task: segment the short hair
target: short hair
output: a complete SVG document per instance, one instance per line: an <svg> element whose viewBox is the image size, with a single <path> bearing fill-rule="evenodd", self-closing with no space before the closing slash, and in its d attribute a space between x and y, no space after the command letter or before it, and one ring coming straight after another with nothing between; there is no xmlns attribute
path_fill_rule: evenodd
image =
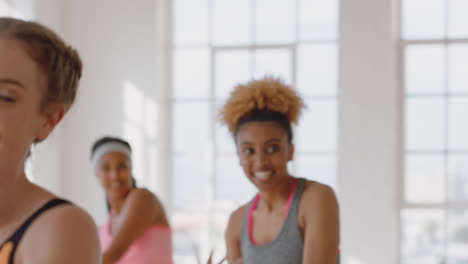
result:
<svg viewBox="0 0 468 264"><path fill-rule="evenodd" d="M36 22L26 21L18 19L5 17L0 17L0 35L8 36L20 42L23 46L30 57L35 61L41 73L46 77L47 85L42 98L40 106L42 111L48 105L52 103L63 103L67 110L73 103L75 99L78 87L79 81L82 75L83 65L80 57L77 51L70 46L66 45L62 39L55 33L46 27Z"/></svg>

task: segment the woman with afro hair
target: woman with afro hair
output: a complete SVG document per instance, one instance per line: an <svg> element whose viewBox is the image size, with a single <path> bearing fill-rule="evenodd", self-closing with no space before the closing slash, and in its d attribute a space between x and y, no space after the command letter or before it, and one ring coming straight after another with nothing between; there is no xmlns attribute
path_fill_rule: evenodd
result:
<svg viewBox="0 0 468 264"><path fill-rule="evenodd" d="M229 263L258 264L296 264L300 263L333 264L338 263L339 231L339 213L337 200L333 190L327 185L293 176L288 172L287 165L294 157L294 150L292 124L296 124L304 105L303 100L293 89L278 79L267 77L263 79L255 80L236 86L221 111L221 118L224 124L228 126L235 142L238 158L245 175L257 189L258 193L251 201L237 209L231 214L226 232L227 259Z"/></svg>

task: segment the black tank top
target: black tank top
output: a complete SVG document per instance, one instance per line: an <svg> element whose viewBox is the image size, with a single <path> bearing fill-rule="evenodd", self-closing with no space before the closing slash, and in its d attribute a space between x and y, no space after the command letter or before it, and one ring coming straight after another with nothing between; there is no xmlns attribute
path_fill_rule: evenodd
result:
<svg viewBox="0 0 468 264"><path fill-rule="evenodd" d="M28 228L33 222L37 218L46 211L52 208L57 206L71 203L67 201L60 199L53 199L45 204L30 216L13 234L13 235L8 238L0 247L0 264L13 264L15 253L18 245Z"/></svg>

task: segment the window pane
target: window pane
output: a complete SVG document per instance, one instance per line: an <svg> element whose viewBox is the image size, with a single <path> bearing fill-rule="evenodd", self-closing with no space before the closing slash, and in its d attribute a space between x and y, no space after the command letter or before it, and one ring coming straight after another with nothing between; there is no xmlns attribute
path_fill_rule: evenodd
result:
<svg viewBox="0 0 468 264"><path fill-rule="evenodd" d="M413 203L439 203L445 201L445 187L444 180L445 174L444 163L444 159L442 155L419 154L421 155L414 154L406 156L405 173L405 193L406 201Z"/></svg>
<svg viewBox="0 0 468 264"><path fill-rule="evenodd" d="M251 42L251 0L238 0L234 1L230 0L213 0L214 18L213 24L214 36L214 45L244 45Z"/></svg>
<svg viewBox="0 0 468 264"><path fill-rule="evenodd" d="M449 169L448 167L449 173L449 194L450 200L455 201L468 201L468 155L451 155L449 159Z"/></svg>
<svg viewBox="0 0 468 264"><path fill-rule="evenodd" d="M295 145L297 151L336 151L337 131L337 104L335 100L306 100L307 108L303 114L297 128L297 141Z"/></svg>
<svg viewBox="0 0 468 264"><path fill-rule="evenodd" d="M261 78L267 75L271 75L282 78L286 83L291 83L291 55L289 51L284 49L269 49L265 50L259 50L255 52L254 57L254 78Z"/></svg>
<svg viewBox="0 0 468 264"><path fill-rule="evenodd" d="M402 37L405 39L421 39L442 38L445 33L444 28L445 16L444 9L445 11L444 0L403 0L402 13Z"/></svg>
<svg viewBox="0 0 468 264"><path fill-rule="evenodd" d="M282 43L289 43L295 41L295 6L294 1L288 0L255 0L255 39L256 43L267 44Z"/></svg>
<svg viewBox="0 0 468 264"><path fill-rule="evenodd" d="M444 228L445 224L444 219L444 213L442 210L420 209L403 209L401 215L402 219L402 264L438 264L443 263L445 235L444 234Z"/></svg>
<svg viewBox="0 0 468 264"><path fill-rule="evenodd" d="M124 114L126 119L138 125L142 125L143 118L144 96L142 90L138 88L132 83L126 80L123 85L124 86L123 97L123 108Z"/></svg>
<svg viewBox="0 0 468 264"><path fill-rule="evenodd" d="M240 50L233 51L221 51L216 54L216 58L214 72L215 70L216 94L216 98L222 99L227 98L237 84L242 83L252 78L252 69L251 71L252 56L250 51Z"/></svg>
<svg viewBox="0 0 468 264"><path fill-rule="evenodd" d="M147 161L147 170L146 172L148 187L157 194L160 191L162 186L158 185L159 176L158 163L160 159L158 157L158 150L155 143L147 144L148 155Z"/></svg>
<svg viewBox="0 0 468 264"><path fill-rule="evenodd" d="M219 153L232 153L232 154L236 153L236 150L234 140L226 125L221 125L219 122L216 126L216 152Z"/></svg>
<svg viewBox="0 0 468 264"><path fill-rule="evenodd" d="M436 45L416 45L407 47L405 59L405 86L407 94L441 94L445 92L445 50L444 46Z"/></svg>
<svg viewBox="0 0 468 264"><path fill-rule="evenodd" d="M175 45L186 45L207 44L209 40L208 29L208 20L209 16L208 11L208 0L200 0L196 1L190 0L174 0L174 6L173 4L174 14L173 18L174 28L173 33Z"/></svg>
<svg viewBox="0 0 468 264"><path fill-rule="evenodd" d="M450 92L455 93L461 93L468 94L468 45L450 45L449 48L449 84ZM468 28L468 23L466 27Z"/></svg>
<svg viewBox="0 0 468 264"><path fill-rule="evenodd" d="M209 155L185 155L177 154L173 156L173 176L174 174L172 185L173 206L178 209L200 211L206 209L208 202L211 197L208 196L210 192L209 177L211 168L210 167Z"/></svg>
<svg viewBox="0 0 468 264"><path fill-rule="evenodd" d="M445 119L444 102L443 98L409 98L406 103L405 130L406 149L411 150L442 150L444 147L444 135Z"/></svg>
<svg viewBox="0 0 468 264"><path fill-rule="evenodd" d="M210 57L208 49L175 49L174 52L174 80L173 78L174 94L175 98L209 98L210 80Z"/></svg>
<svg viewBox="0 0 468 264"><path fill-rule="evenodd" d="M334 96L337 92L338 69L337 52L337 48L336 44L326 44L324 45L301 45L298 47L297 64L297 76L298 90L305 96Z"/></svg>
<svg viewBox="0 0 468 264"><path fill-rule="evenodd" d="M11 9L8 3L4 0L0 0L0 16L9 16L10 14L10 9Z"/></svg>
<svg viewBox="0 0 468 264"><path fill-rule="evenodd" d="M449 38L468 38L468 17L467 13L468 7L468 0L448 0L449 5L449 9L448 11L450 15L448 18L448 26Z"/></svg>
<svg viewBox="0 0 468 264"><path fill-rule="evenodd" d="M151 139L157 139L158 135L158 124L160 124L160 122L158 122L159 115L158 114L158 106L156 102L151 98L146 96L145 101L145 114L144 112L145 119L144 128L147 136Z"/></svg>
<svg viewBox="0 0 468 264"><path fill-rule="evenodd" d="M171 221L173 246L173 259L176 264L200 264L200 252L206 246L209 224L210 223L209 214L202 212L196 212L188 211L190 212L177 211L173 213Z"/></svg>
<svg viewBox="0 0 468 264"><path fill-rule="evenodd" d="M329 0L325 1L319 0L299 0L299 28L300 40L304 41L323 40L334 40L338 38L338 16L339 4L337 0Z"/></svg>
<svg viewBox="0 0 468 264"><path fill-rule="evenodd" d="M142 130L140 126L135 126L132 122L126 121L124 125L123 131L124 139L127 139L131 146L132 150L132 171L135 178L139 186L148 186L145 178L144 169L145 164L144 145L144 135Z"/></svg>
<svg viewBox="0 0 468 264"><path fill-rule="evenodd" d="M9 4L8 1L4 0L0 0L0 17L2 16L26 19L33 17L34 10L30 2L29 5L26 1L22 6L21 3L16 3L14 2ZM19 11L21 10L22 12Z"/></svg>
<svg viewBox="0 0 468 264"><path fill-rule="evenodd" d="M225 243L225 237L226 227L228 226L229 218L232 212L238 208L238 205L234 208L230 208L230 210L214 210L213 215L212 236L212 240L211 247L213 250L213 260L220 260L224 258L226 250ZM214 262L219 264L224 263L228 263L226 262Z"/></svg>
<svg viewBox="0 0 468 264"><path fill-rule="evenodd" d="M468 119L467 121L468 113L468 97L456 98L457 97L449 99L449 145L450 149L455 150L468 150Z"/></svg>
<svg viewBox="0 0 468 264"><path fill-rule="evenodd" d="M332 187L336 190L336 160L334 155L309 155L300 153L296 153L296 157L295 157L297 172L295 176L299 177L303 177L307 179L317 181L328 185Z"/></svg>
<svg viewBox="0 0 468 264"><path fill-rule="evenodd" d="M175 103L174 106L173 133L173 144L175 152L181 152L185 153L190 152L205 152L209 151L211 142L209 128L210 130L210 117L211 117L208 103Z"/></svg>
<svg viewBox="0 0 468 264"><path fill-rule="evenodd" d="M216 200L225 200L226 206L230 208L235 207L232 205L239 206L248 202L256 192L256 189L252 183L248 180L241 167L237 155L221 155L217 157L216 182Z"/></svg>
<svg viewBox="0 0 468 264"><path fill-rule="evenodd" d="M448 229L449 233L448 238L447 252L447 256L448 264L455 264L468 263L468 251L466 250L468 247L468 210L450 210L448 217Z"/></svg>

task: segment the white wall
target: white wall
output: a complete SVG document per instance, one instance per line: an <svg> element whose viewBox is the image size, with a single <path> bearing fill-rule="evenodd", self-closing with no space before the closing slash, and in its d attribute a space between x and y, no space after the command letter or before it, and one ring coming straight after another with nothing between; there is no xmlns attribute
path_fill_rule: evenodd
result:
<svg viewBox="0 0 468 264"><path fill-rule="evenodd" d="M42 185L62 195L88 210L99 224L106 218L104 196L92 171L89 160L90 148L93 142L99 137L105 135L123 136L123 83L128 80L148 96L157 99L156 52L156 0L138 1L138 5L133 1L99 0L101 1L85 0L76 1L42 0L37 2L35 8L37 20L51 27L59 33L73 46L79 51L84 63L84 71L77 99L75 104L65 118L55 135L39 146L36 157L38 165L34 168L37 181Z"/></svg>
<svg viewBox="0 0 468 264"><path fill-rule="evenodd" d="M397 50L397 32L394 24L395 12L394 0L358 0L348 1L342 0L342 7L340 61L340 125L338 182L341 216L342 259L344 264L398 264L399 215L398 208L398 142L399 129L398 116Z"/></svg>
<svg viewBox="0 0 468 264"><path fill-rule="evenodd" d="M80 51L84 62L85 68L78 99L76 104L70 115L67 125L66 141L67 148L63 154L66 158L65 165L68 171L67 180L64 188L67 193L92 213L98 222L102 222L106 215L104 209L103 195L92 172L89 161L89 151L92 143L97 137L108 134L122 136L123 132L123 85L125 81L130 81L139 89L151 96L156 96L156 59L155 0L139 1L109 0L96 1L92 0L67 1L67 34L70 40Z"/></svg>
<svg viewBox="0 0 468 264"><path fill-rule="evenodd" d="M46 141L37 145L34 150L32 157L34 166L33 169L34 180L42 186L55 193L62 196L66 194L63 185L65 181L64 174L63 159L62 161L64 144L63 140L64 136L64 126L62 122L53 132ZM59 0L41 0L40 4L36 4L31 0L14 0L15 7L19 8L22 13L46 25L66 39L65 30L65 17L63 1Z"/></svg>

